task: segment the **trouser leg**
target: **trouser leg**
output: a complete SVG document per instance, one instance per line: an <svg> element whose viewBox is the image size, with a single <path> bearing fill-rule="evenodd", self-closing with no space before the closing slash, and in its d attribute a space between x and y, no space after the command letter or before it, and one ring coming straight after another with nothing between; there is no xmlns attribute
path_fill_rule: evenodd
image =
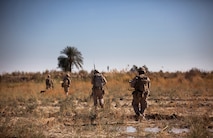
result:
<svg viewBox="0 0 213 138"><path fill-rule="evenodd" d="M97 92L98 95L99 103L102 109L104 105L103 92L102 88L101 88L99 89L98 90L98 94Z"/></svg>
<svg viewBox="0 0 213 138"><path fill-rule="evenodd" d="M144 114L144 112L147 107L147 102L146 98L148 97L145 96L144 95L141 99L140 105L141 103L141 108L140 113L143 114Z"/></svg>
<svg viewBox="0 0 213 138"><path fill-rule="evenodd" d="M139 105L133 102L134 103L132 103L135 114L139 116L140 114L139 109Z"/></svg>
<svg viewBox="0 0 213 138"><path fill-rule="evenodd" d="M137 93L134 93L133 96L132 104L135 114L139 116L140 115L139 108L139 98L137 97Z"/></svg>
<svg viewBox="0 0 213 138"><path fill-rule="evenodd" d="M104 102L103 98L102 98L100 100L99 98L99 102L102 109L103 108Z"/></svg>
<svg viewBox="0 0 213 138"><path fill-rule="evenodd" d="M69 87L64 87L64 91L66 95L67 97L69 92Z"/></svg>
<svg viewBox="0 0 213 138"><path fill-rule="evenodd" d="M103 108L104 101L103 98L103 94L102 89L98 88L94 88L93 90L93 94L94 106L98 107L97 106L99 101L99 105Z"/></svg>
<svg viewBox="0 0 213 138"><path fill-rule="evenodd" d="M93 96L94 106L97 106L97 96L94 91Z"/></svg>

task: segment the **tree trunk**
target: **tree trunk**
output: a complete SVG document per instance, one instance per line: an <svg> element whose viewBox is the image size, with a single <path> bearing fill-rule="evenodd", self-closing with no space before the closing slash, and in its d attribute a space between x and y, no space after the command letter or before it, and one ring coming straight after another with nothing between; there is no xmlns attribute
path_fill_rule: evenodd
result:
<svg viewBox="0 0 213 138"><path fill-rule="evenodd" d="M70 74L72 71L72 63L70 63Z"/></svg>

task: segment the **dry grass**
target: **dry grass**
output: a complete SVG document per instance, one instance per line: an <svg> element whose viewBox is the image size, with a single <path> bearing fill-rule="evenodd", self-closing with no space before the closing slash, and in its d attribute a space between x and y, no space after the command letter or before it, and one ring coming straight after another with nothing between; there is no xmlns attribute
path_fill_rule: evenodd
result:
<svg viewBox="0 0 213 138"><path fill-rule="evenodd" d="M90 75L84 72L84 76L77 74L72 74L72 82L70 90L70 96L67 98L61 87L60 81L63 77L61 72L50 72L54 79L54 89L41 94L40 91L45 89L44 77L48 72L43 73L45 74L37 73L17 73L5 74L0 77L0 113L1 117L0 122L0 137L38 137L55 136L52 134L46 134L55 131L59 131L55 137L60 137L59 133L75 136L79 136L86 137L86 134L90 133L90 136L96 136L97 133L101 137L114 137L119 136L118 129L120 125L125 126L131 119L132 110L131 107L131 89L128 82L130 80L135 76L135 73L119 72L114 72L104 73L108 81L107 85L105 88L105 108L97 113L94 112L92 100L89 97L91 93L91 88ZM191 71L183 73L179 72L174 73L152 72L148 74L151 80L151 93L150 99L152 100L150 108L148 108L148 113L154 113L171 115L170 113L178 114L184 116L187 112L195 110L196 106L200 106L200 102L195 99L198 98L203 99L205 104L205 97L209 98L213 97L213 73L202 72L192 69ZM182 120L182 124L190 124L190 133L184 136L191 137L196 137L200 136L205 137L211 135L206 131L205 127L211 120L204 118L208 118L213 114L209 113L208 117L203 117L203 114L197 114L194 118L190 119ZM153 137L155 135L148 133L148 134L142 131L142 126L138 125L138 130L140 130L135 136ZM156 124L163 127L170 125L166 122L156 121ZM171 102L174 99L182 99L188 103L178 104L179 101ZM162 132L155 137L170 137ZM168 105L169 102L172 109L168 109L168 113L164 110ZM186 100L190 98L196 100L189 102ZM212 108L210 105L204 109ZM160 99L167 99L164 101L160 101ZM176 108L175 112L173 112L173 108ZM124 102L129 101L129 103Z"/></svg>
<svg viewBox="0 0 213 138"><path fill-rule="evenodd" d="M199 116L194 116L190 117L187 121L189 121L190 127L190 131L187 136L189 138L199 138L197 137L202 138L200 137L204 138L207 138L211 136L210 132L207 130L208 126L209 125L211 121L209 120L208 116L204 115L205 116L197 117Z"/></svg>

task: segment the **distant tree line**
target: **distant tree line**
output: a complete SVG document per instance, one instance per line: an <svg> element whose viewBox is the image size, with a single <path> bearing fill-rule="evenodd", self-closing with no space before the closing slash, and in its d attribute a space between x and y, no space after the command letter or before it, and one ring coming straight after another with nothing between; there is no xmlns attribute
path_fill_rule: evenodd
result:
<svg viewBox="0 0 213 138"><path fill-rule="evenodd" d="M3 82L25 82L29 81L38 82L43 82L49 73L54 80L60 80L63 78L64 74L64 72L62 71L53 71L55 70L49 71L48 70L42 73L38 72L33 73L23 72L16 71L16 72L9 73L5 73L1 75L0 76L0 83ZM149 75L151 79L156 78L165 78L163 79L171 78L175 78L179 76L180 75L184 76L185 79L191 81L193 77L199 76L202 78L204 78L213 79L213 71L209 72L201 71L200 70L196 68L192 68L191 70L184 72L176 71L178 72L164 72L161 70L157 72L149 72ZM71 78L73 79L90 80L92 71L90 72L89 72L85 70L79 70L78 72L72 73L71 74ZM136 69L139 67L135 68L137 66L133 66L129 71L123 72L106 72L108 73L102 72L105 74L110 76L110 74L114 74L113 76L126 73L127 74L133 74L137 73Z"/></svg>

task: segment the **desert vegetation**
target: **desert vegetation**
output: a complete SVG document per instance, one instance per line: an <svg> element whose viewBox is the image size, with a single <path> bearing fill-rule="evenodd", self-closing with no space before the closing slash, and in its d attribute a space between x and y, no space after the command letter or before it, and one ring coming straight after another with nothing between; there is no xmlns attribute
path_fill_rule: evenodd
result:
<svg viewBox="0 0 213 138"><path fill-rule="evenodd" d="M105 105L104 109L99 108L96 113L93 108L93 102L90 97L91 91L90 72L82 70L71 74L72 83L70 89L70 95L66 98L60 83L65 73L58 71L49 71L33 73L20 72L4 73L0 76L0 131L0 137L90 137L164 137L168 138L177 137L187 137L192 138L203 137L208 138L213 137L213 72L207 72L194 68L186 72L148 72L151 82L151 92L148 101L148 108L146 112L146 120L134 121L134 113L131 104L132 97L131 96L132 89L127 82L137 74L133 71L118 71L102 72L108 81L104 94ZM49 73L54 80L54 89L46 91L44 94L39 92L45 89L45 79Z"/></svg>

